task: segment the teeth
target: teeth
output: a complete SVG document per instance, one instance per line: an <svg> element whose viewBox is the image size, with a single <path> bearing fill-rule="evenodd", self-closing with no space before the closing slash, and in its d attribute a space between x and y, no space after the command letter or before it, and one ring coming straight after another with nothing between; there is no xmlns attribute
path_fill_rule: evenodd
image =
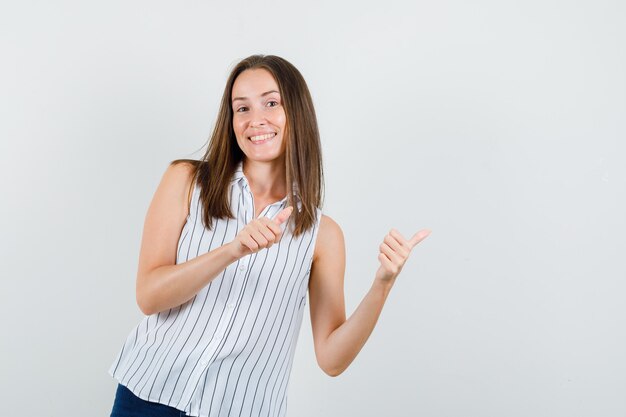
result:
<svg viewBox="0 0 626 417"><path fill-rule="evenodd" d="M275 136L275 133L272 133L268 134L250 137L250 140L255 141L259 141L271 138L271 137Z"/></svg>

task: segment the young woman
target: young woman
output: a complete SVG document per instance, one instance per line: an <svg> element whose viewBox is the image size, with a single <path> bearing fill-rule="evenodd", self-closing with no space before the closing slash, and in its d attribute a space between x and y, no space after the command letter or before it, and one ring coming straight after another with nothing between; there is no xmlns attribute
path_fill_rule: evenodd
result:
<svg viewBox="0 0 626 417"><path fill-rule="evenodd" d="M323 180L320 139L312 100L304 79L294 66L278 56L253 55L238 63L227 80L215 129L203 160L176 160L168 166L153 198L145 220L137 277L137 303L146 316L130 333L108 373L119 381L111 416L150 415L177 416L285 416L288 382L308 289L315 353L320 368L331 377L341 374L355 358L373 330L389 292L413 248L431 232L426 228L407 240L393 228L380 244L379 265L369 292L349 319L345 318L344 291L345 252L343 234L338 224L320 211Z"/></svg>

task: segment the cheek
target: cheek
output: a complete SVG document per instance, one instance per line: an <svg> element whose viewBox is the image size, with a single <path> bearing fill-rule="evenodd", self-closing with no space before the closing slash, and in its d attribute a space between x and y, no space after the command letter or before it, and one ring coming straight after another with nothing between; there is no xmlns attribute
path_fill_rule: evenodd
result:
<svg viewBox="0 0 626 417"><path fill-rule="evenodd" d="M284 127L284 126L286 122L286 116L284 112L283 112L278 116L277 121L277 123Z"/></svg>
<svg viewBox="0 0 626 417"><path fill-rule="evenodd" d="M243 124L241 120L234 119L232 125L233 125L233 129L236 135L239 136L244 129L244 122Z"/></svg>

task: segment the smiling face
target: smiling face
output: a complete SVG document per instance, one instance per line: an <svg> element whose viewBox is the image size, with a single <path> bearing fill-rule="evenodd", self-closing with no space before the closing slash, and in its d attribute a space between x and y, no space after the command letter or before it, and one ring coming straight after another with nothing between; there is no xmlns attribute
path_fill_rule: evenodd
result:
<svg viewBox="0 0 626 417"><path fill-rule="evenodd" d="M233 126L238 145L247 158L262 161L270 161L283 156L284 152L284 132L286 121L286 116L278 86L275 80L269 71L260 68L245 70L234 81L232 92Z"/></svg>

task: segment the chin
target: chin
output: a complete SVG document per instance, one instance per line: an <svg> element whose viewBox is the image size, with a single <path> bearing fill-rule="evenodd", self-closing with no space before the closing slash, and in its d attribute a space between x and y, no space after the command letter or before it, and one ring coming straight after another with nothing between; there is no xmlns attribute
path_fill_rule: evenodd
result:
<svg viewBox="0 0 626 417"><path fill-rule="evenodd" d="M250 161L263 162L271 162L279 160L283 158L283 155L251 155L245 154L246 159Z"/></svg>
<svg viewBox="0 0 626 417"><path fill-rule="evenodd" d="M248 146L242 149L242 150L246 158L253 161L266 162L273 161L277 159L284 158L285 154L284 150L279 151L275 149L271 149L257 150Z"/></svg>

